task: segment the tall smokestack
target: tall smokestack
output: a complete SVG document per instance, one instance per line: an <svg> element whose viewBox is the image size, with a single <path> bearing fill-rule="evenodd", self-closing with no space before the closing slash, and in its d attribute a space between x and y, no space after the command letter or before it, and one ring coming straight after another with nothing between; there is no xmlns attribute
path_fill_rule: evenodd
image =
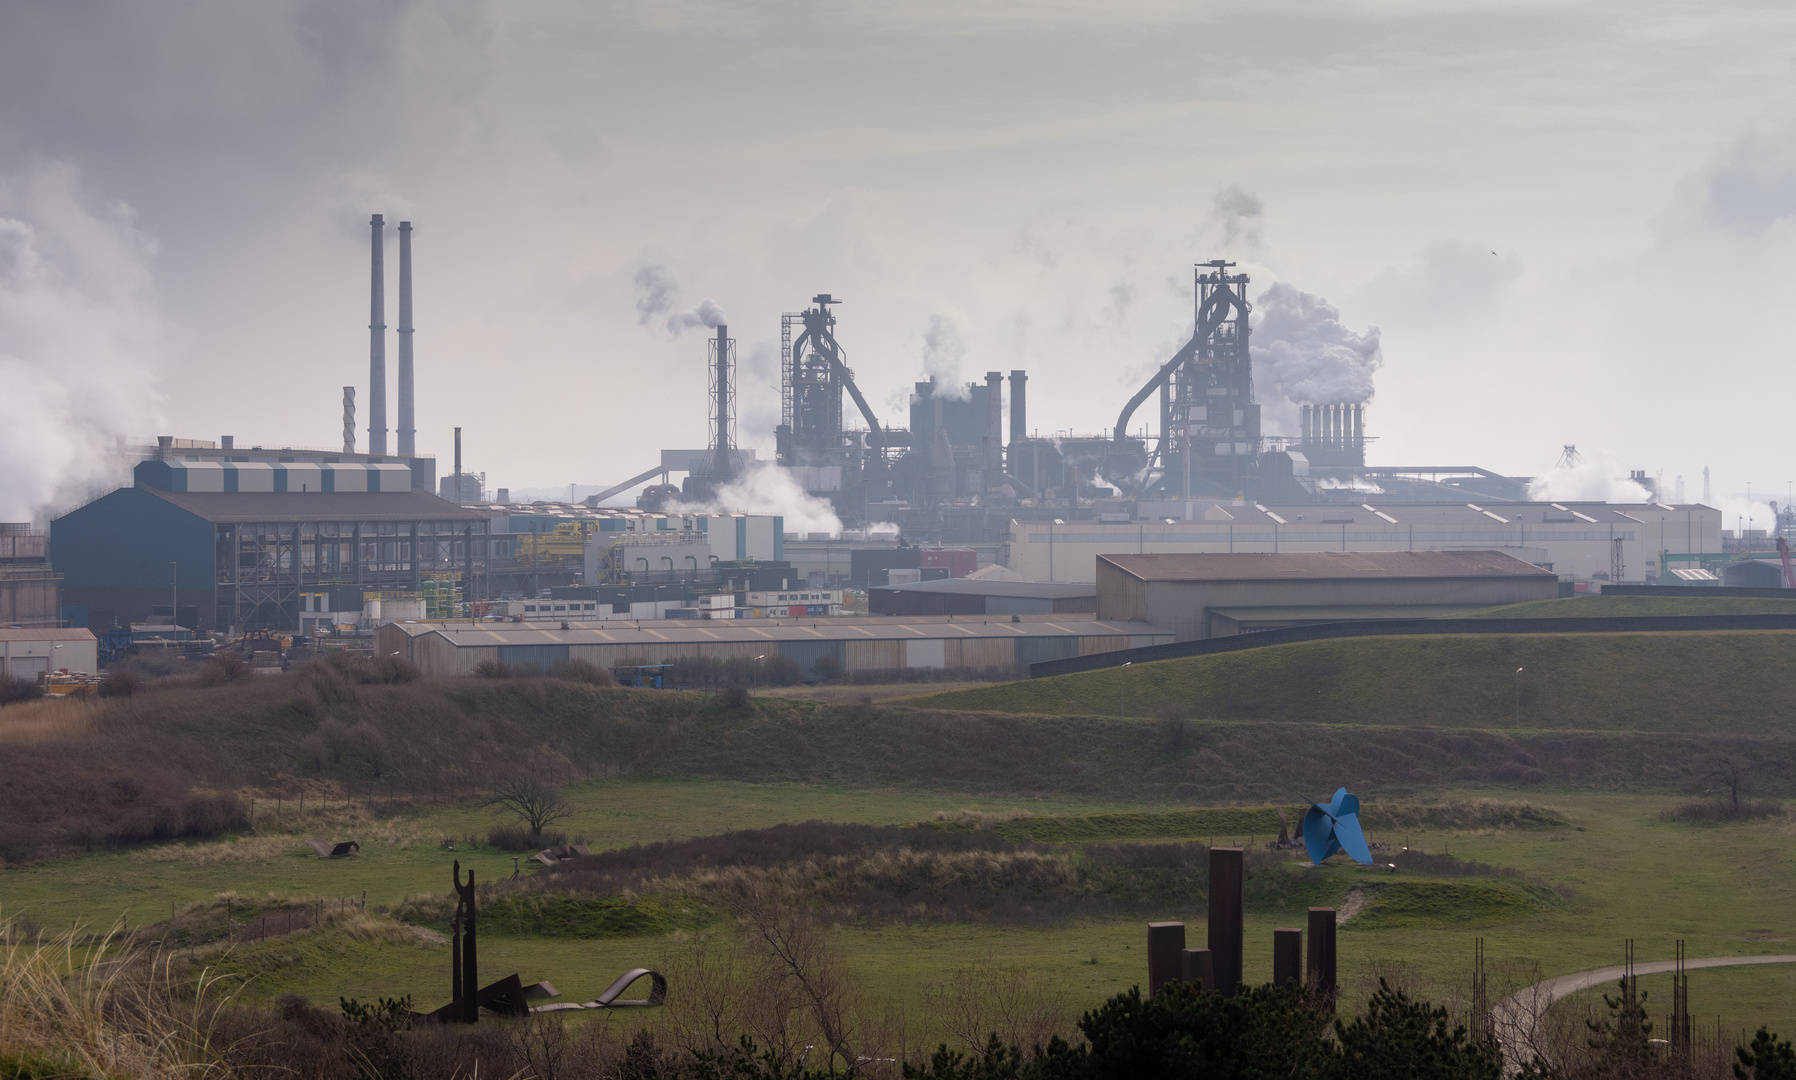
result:
<svg viewBox="0 0 1796 1080"><path fill-rule="evenodd" d="M399 282L398 370L397 453L408 458L416 453L415 441L413 364L412 275L411 222L403 220L399 226L400 251Z"/></svg>
<svg viewBox="0 0 1796 1080"><path fill-rule="evenodd" d="M387 451L385 350L384 343L384 223L382 215L376 214L371 217L371 253L370 392L368 401L369 437L368 451L370 455L385 455Z"/></svg>
<svg viewBox="0 0 1796 1080"><path fill-rule="evenodd" d="M988 371L985 376L988 400L987 479L987 487L997 487L1002 473L1002 422L1003 374L999 371Z"/></svg>
<svg viewBox="0 0 1796 1080"><path fill-rule="evenodd" d="M1026 393L1027 374L1024 370L1017 369L1010 372L1010 440L1012 447L1027 438ZM1017 464L1013 461L1010 466L1014 474Z"/></svg>
<svg viewBox="0 0 1796 1080"><path fill-rule="evenodd" d="M718 325L711 349L712 420L713 424L710 471L712 480L719 483L734 476L733 417L733 376L731 360L731 344L726 325Z"/></svg>
<svg viewBox="0 0 1796 1080"><path fill-rule="evenodd" d="M356 436L355 429L355 399L356 389L352 386L344 386L343 391L343 451L346 455L355 453Z"/></svg>
<svg viewBox="0 0 1796 1080"><path fill-rule="evenodd" d="M462 484L461 480L462 472L462 430L459 426L454 428L454 459L453 463L454 475L453 500L459 503L463 501Z"/></svg>

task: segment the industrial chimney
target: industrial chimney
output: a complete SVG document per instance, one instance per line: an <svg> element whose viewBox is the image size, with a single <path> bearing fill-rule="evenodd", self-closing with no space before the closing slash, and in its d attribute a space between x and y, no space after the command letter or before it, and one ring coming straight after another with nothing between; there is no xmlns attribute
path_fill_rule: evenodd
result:
<svg viewBox="0 0 1796 1080"><path fill-rule="evenodd" d="M415 444L413 358L411 222L402 220L398 229L400 238L398 355L398 428L397 451L400 456L410 457L416 454Z"/></svg>
<svg viewBox="0 0 1796 1080"><path fill-rule="evenodd" d="M1028 437L1026 409L1026 388L1027 376L1025 370L1013 369L1010 373L1010 446L1014 448ZM1013 460L1010 464L1011 472L1015 475L1016 465Z"/></svg>
<svg viewBox="0 0 1796 1080"><path fill-rule="evenodd" d="M368 403L369 423L368 454L379 456L387 454L386 397L384 331L384 223L382 215L376 214L371 217L371 252L370 391Z"/></svg>
<svg viewBox="0 0 1796 1080"><path fill-rule="evenodd" d="M356 389L352 386L344 386L343 391L343 453L348 454L354 454L356 441L355 428L355 399Z"/></svg>
<svg viewBox="0 0 1796 1080"><path fill-rule="evenodd" d="M452 499L458 503L463 502L462 481L462 430L459 426L454 428L454 475Z"/></svg>
<svg viewBox="0 0 1796 1080"><path fill-rule="evenodd" d="M1002 471L1003 456L1002 439L1002 424L1003 374L998 371L988 371L985 376L987 392L987 436L986 441L987 459L985 464L988 487L997 487Z"/></svg>
<svg viewBox="0 0 1796 1080"><path fill-rule="evenodd" d="M710 384L712 403L712 429L708 478L714 483L721 483L734 477L735 471L735 450L733 438L733 397L734 341L728 337L727 326L719 325L709 350Z"/></svg>

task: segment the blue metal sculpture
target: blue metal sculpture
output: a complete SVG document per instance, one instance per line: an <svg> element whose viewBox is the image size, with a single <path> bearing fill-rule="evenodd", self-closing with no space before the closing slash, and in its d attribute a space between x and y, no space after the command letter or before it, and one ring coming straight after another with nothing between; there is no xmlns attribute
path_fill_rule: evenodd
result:
<svg viewBox="0 0 1796 1080"><path fill-rule="evenodd" d="M1359 800L1344 788L1339 788L1327 805L1312 803L1301 824L1301 830L1306 849L1313 863L1319 865L1334 853L1343 851L1362 865L1370 865L1372 861L1367 842L1358 820Z"/></svg>

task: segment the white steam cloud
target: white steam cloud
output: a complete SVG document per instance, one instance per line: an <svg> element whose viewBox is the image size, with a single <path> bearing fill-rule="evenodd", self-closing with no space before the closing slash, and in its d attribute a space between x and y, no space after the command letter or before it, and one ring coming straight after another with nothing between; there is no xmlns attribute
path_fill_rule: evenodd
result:
<svg viewBox="0 0 1796 1080"><path fill-rule="evenodd" d="M665 325L670 333L678 335L688 329L713 328L727 324L727 318L722 308L707 297L696 308L674 312L668 315Z"/></svg>
<svg viewBox="0 0 1796 1080"><path fill-rule="evenodd" d="M1374 393L1373 375L1382 362L1379 329L1374 326L1356 334L1341 323L1339 310L1320 297L1302 291L1286 283L1276 283L1258 298L1251 350L1257 382L1266 390L1262 403L1268 419L1295 431L1297 404L1366 403Z"/></svg>
<svg viewBox="0 0 1796 1080"><path fill-rule="evenodd" d="M938 314L931 316L927 330L923 334L923 364L926 375L936 381L935 395L944 398L960 400L970 396L962 374L966 349L956 324L951 318Z"/></svg>
<svg viewBox="0 0 1796 1080"><path fill-rule="evenodd" d="M1528 488L1529 498L1536 501L1559 502L1584 502L1639 503L1651 501L1652 495L1645 487L1627 478L1626 471L1612 453L1601 448L1583 454L1580 461L1570 466L1559 465L1530 481Z"/></svg>
<svg viewBox="0 0 1796 1080"><path fill-rule="evenodd" d="M727 318L722 308L708 298L690 310L677 310L681 288L678 281L667 267L658 263L643 263L632 277L637 294L635 304L638 324L645 325L664 316L663 324L670 334L678 335L690 329L713 328L727 324Z"/></svg>
<svg viewBox="0 0 1796 1080"><path fill-rule="evenodd" d="M84 196L76 168L53 163L0 182L0 386L6 387L4 420L0 420L0 520L30 521L124 479L114 448L127 433L151 431L161 423L158 377L167 345L149 266L155 245L135 228L132 208L121 204L95 208Z"/></svg>
<svg viewBox="0 0 1796 1080"><path fill-rule="evenodd" d="M842 522L829 503L806 492L788 471L770 462L757 461L752 463L735 479L718 487L712 500L702 503L682 503L669 506L675 513L740 513L778 515L783 517L784 532L801 534L822 533L838 538L843 530Z"/></svg>
<svg viewBox="0 0 1796 1080"><path fill-rule="evenodd" d="M1214 198L1209 222L1220 230L1223 245L1231 247L1239 243L1247 247L1257 247L1261 243L1265 208L1259 198L1245 191L1238 185L1231 185L1218 191Z"/></svg>

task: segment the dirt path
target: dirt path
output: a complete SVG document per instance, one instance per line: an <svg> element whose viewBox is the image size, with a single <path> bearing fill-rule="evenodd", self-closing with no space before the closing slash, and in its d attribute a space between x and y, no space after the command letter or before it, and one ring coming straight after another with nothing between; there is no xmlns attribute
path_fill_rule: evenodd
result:
<svg viewBox="0 0 1796 1080"><path fill-rule="evenodd" d="M1571 994L1601 985L1618 983L1626 969L1621 965L1564 975L1537 983L1502 1000L1492 1010L1493 1029L1505 1053L1505 1075L1512 1075L1519 1071L1521 1060L1535 1049L1538 1026L1547 1009L1556 1001ZM1685 970L1733 966L1796 963L1796 955L1778 955L1685 959ZM1676 960L1635 963L1633 970L1636 976L1670 972L1676 969Z"/></svg>

